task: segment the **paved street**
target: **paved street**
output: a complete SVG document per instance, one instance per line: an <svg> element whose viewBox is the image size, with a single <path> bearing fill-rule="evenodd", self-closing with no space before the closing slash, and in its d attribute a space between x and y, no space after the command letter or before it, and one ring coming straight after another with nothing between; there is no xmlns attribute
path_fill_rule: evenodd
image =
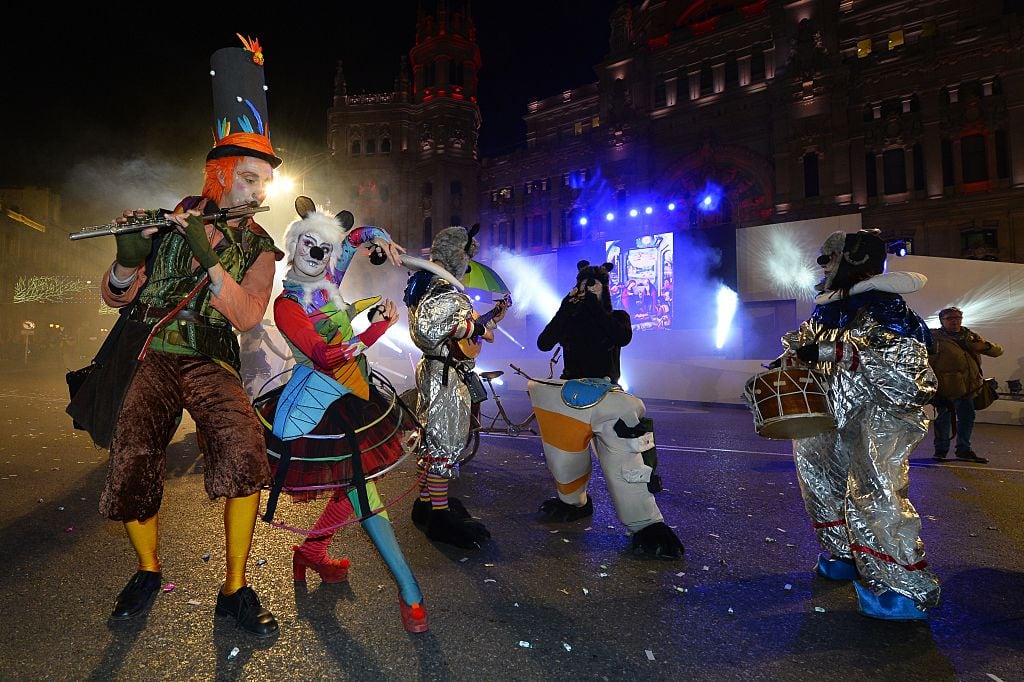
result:
<svg viewBox="0 0 1024 682"><path fill-rule="evenodd" d="M353 563L348 584L322 585L314 574L305 586L293 583L289 556L297 537L259 523L250 564L250 581L282 624L278 637L262 642L213 617L213 602L223 574L222 503L206 499L192 422L186 418L170 449L161 530L164 590L146 618L119 624L106 621L115 596L136 566L121 525L105 521L95 512L108 456L70 427L61 375L7 368L0 376L0 580L0 611L6 624L0 643L0 678L7 680L65 679L454 680L765 680L1019 680L1024 679L1024 467L1021 427L980 424L975 432L975 450L991 459L990 465L932 464L927 439L912 459L911 498L924 518L923 536L931 565L943 581L943 601L926 624L876 622L858 615L852 586L827 582L811 572L818 551L798 493L789 444L758 438L749 413L741 409L650 401L666 488L656 499L687 548L684 562L634 559L598 474L593 482L594 519L556 526L538 523L534 510L553 490L536 437L488 437L454 489L493 533L493 541L478 552L431 545L409 521L410 499L399 500L392 513L398 537L423 589L432 626L428 634L409 635L400 626L395 585L362 531L352 526L337 535L331 553L346 553ZM395 500L413 486L413 464L407 462L381 486L387 499ZM282 515L291 522L310 524L321 506L283 503ZM529 406L521 393L506 401L513 416L524 416Z"/></svg>

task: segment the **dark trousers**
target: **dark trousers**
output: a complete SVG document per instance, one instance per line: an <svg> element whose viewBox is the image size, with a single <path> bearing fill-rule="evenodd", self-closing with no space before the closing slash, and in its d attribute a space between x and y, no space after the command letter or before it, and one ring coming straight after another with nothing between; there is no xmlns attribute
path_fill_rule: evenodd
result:
<svg viewBox="0 0 1024 682"><path fill-rule="evenodd" d="M974 427L976 411L975 411L973 399L965 398L952 401L955 410L957 427L956 452L966 452L971 450L971 437ZM948 452L951 440L951 414L949 410L943 407L938 407L936 417L934 421L934 443L936 452Z"/></svg>

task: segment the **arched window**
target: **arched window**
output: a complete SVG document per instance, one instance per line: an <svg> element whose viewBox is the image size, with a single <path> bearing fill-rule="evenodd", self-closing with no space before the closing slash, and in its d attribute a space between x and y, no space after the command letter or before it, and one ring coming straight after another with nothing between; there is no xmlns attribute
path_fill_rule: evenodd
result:
<svg viewBox="0 0 1024 682"><path fill-rule="evenodd" d="M389 154L391 151L391 143L390 138L385 137L381 140L380 149L380 153L385 154Z"/></svg>
<svg viewBox="0 0 1024 682"><path fill-rule="evenodd" d="M361 142L358 138L351 141L351 155L361 155Z"/></svg>
<svg viewBox="0 0 1024 682"><path fill-rule="evenodd" d="M373 139L368 139L366 142L366 154L371 155L376 153L376 141Z"/></svg>

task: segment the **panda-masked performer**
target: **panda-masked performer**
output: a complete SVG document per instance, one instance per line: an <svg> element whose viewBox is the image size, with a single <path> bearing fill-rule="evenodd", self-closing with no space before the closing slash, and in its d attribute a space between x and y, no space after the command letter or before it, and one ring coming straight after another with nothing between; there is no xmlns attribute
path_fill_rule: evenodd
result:
<svg viewBox="0 0 1024 682"><path fill-rule="evenodd" d="M576 283L538 339L539 350L548 351L560 343L565 357L561 381L530 380L528 390L541 433L546 462L555 480L558 496L543 502L540 511L548 521L572 521L593 515L593 503L586 490L592 473L590 446L593 442L618 518L633 533L632 546L635 554L668 559L681 558L685 549L673 531L666 525L649 486L653 469L643 457L654 449L652 422L645 418L645 404L617 385L620 374L620 350L633 339L629 313L612 309L608 283L612 263L595 266L584 260L579 262Z"/></svg>

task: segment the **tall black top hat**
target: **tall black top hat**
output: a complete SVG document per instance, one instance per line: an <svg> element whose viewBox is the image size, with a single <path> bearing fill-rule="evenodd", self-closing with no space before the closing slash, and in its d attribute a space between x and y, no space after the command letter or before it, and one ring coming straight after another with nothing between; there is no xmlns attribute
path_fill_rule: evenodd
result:
<svg viewBox="0 0 1024 682"><path fill-rule="evenodd" d="M262 50L257 40L244 38L240 35L244 48L222 48L211 55L211 70L214 105L214 146L207 156L207 160L233 156L250 156L266 160L274 169L283 162L277 157L270 142Z"/></svg>

